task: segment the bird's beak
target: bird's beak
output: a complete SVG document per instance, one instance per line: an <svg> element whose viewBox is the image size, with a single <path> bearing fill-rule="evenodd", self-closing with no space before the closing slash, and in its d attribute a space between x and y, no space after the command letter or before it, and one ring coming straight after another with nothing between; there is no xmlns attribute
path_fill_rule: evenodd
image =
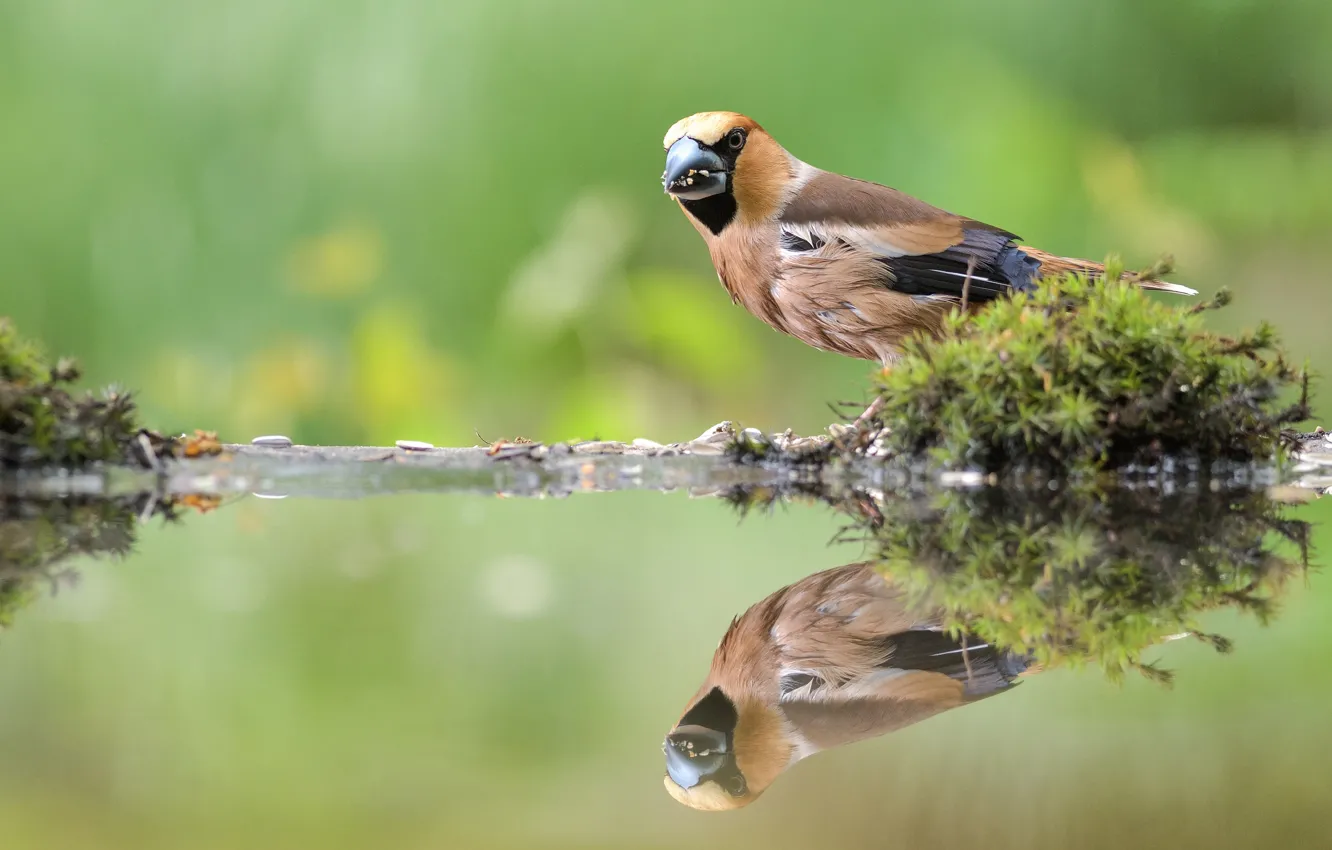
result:
<svg viewBox="0 0 1332 850"><path fill-rule="evenodd" d="M726 190L728 174L722 158L692 138L684 137L674 143L667 152L665 170L663 174L663 185L666 193L683 200L697 200L719 194Z"/></svg>
<svg viewBox="0 0 1332 850"><path fill-rule="evenodd" d="M724 735L716 731L699 727L680 727L667 736L663 748L666 755L667 771L672 780L682 788L691 788L718 772L730 759Z"/></svg>

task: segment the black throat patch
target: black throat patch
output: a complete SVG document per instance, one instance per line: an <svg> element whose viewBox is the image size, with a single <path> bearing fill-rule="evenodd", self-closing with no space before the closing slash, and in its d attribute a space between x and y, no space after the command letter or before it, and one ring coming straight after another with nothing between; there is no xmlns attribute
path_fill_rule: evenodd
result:
<svg viewBox="0 0 1332 850"><path fill-rule="evenodd" d="M681 200L681 204L687 212L703 224L715 235L719 235L722 231L734 218L738 209L738 204L730 190L730 178L729 174L727 191L697 200Z"/></svg>
<svg viewBox="0 0 1332 850"><path fill-rule="evenodd" d="M714 687L709 693L699 700L679 721L680 725L697 725L726 734L728 738L733 734L738 721L738 714L734 704L719 688Z"/></svg>

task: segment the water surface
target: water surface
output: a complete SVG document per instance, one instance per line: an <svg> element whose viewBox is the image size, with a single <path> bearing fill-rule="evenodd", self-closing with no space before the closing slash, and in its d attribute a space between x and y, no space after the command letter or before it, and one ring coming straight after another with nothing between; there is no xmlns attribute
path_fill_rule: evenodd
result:
<svg viewBox="0 0 1332 850"><path fill-rule="evenodd" d="M351 499L229 497L178 505L172 523L141 502L55 512L79 543L133 549L125 556L60 559L0 637L0 807L8 847L373 847L680 847L699 843L780 848L831 842L850 847L1116 847L1146 843L1188 847L1332 846L1322 811L1332 787L1332 733L1324 719L1332 681L1319 650L1332 636L1332 597L1317 567L1326 504L1279 505L1261 487L1226 491L1193 484L1096 503L1023 491L868 489L790 498L781 486L717 486L685 492L586 493L555 501L435 492ZM966 542L1009 533L1025 522L1033 539L1082 541L1080 588L1129 561L1162 570L1155 592L1181 587L1168 563L1220 566L1203 631L1227 638L1234 651L1220 654L1208 640L1184 639L1146 650L1143 660L1174 675L1170 688L1131 668L1117 685L1086 645L1065 641L1063 662L1002 694L801 762L747 809L721 814L690 811L664 793L661 742L694 693L731 618L788 583L849 562L885 555L916 582L933 569L941 582L976 564ZM1247 570L1285 577L1267 626L1226 585ZM39 510L7 501L6 556L16 553ZM1303 531L1312 531L1312 570L1303 569Z"/></svg>

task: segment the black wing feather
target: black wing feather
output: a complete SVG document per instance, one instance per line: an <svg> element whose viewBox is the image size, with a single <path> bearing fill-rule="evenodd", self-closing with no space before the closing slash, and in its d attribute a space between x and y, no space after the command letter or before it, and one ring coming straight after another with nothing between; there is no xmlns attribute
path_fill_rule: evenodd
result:
<svg viewBox="0 0 1332 850"><path fill-rule="evenodd" d="M987 696L1008 688L1031 663L1033 659L997 649L974 637L967 639L965 655L962 642L942 632L933 630L910 630L883 639L890 655L882 666L894 669L929 671L946 675L965 684L967 696L973 698Z"/></svg>
<svg viewBox="0 0 1332 850"><path fill-rule="evenodd" d="M890 288L902 293L919 296L944 296L961 297L970 271L968 298L974 302L990 300L1033 288L1041 264L1018 248L1013 241L1015 237L1006 231L983 229L966 229L961 243L938 253L887 258L883 260L895 278Z"/></svg>

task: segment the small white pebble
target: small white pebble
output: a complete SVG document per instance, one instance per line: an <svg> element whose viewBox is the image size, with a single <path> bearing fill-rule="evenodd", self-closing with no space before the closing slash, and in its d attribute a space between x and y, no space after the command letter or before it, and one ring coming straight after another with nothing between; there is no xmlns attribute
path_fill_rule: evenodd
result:
<svg viewBox="0 0 1332 850"><path fill-rule="evenodd" d="M395 445L401 449L411 451L424 451L436 448L433 444L426 442L407 440L398 440Z"/></svg>
<svg viewBox="0 0 1332 850"><path fill-rule="evenodd" d="M289 437L281 435L264 435L252 439L252 445L279 448L285 448L293 446L293 442Z"/></svg>
<svg viewBox="0 0 1332 850"><path fill-rule="evenodd" d="M655 441L644 438L635 438L631 444L633 447L647 449L655 449L662 448L663 445Z"/></svg>

